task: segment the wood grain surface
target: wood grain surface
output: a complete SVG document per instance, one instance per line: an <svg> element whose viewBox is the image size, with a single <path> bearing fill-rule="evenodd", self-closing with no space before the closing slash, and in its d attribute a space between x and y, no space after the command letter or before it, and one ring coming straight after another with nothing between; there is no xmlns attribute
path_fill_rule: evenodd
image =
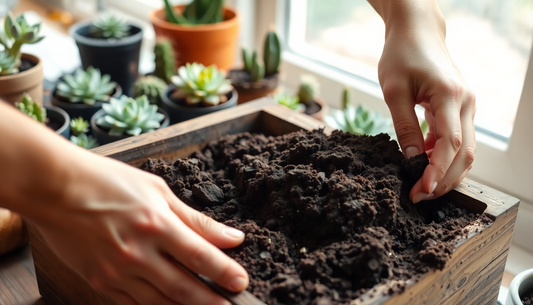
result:
<svg viewBox="0 0 533 305"><path fill-rule="evenodd" d="M466 178L458 188L447 195L459 205L475 213L485 213L494 219L493 223L485 227L472 227L468 238L461 241L447 264L443 270L433 271L410 283L404 293L390 296L386 293L392 283L378 286L351 304L373 305L412 304L444 305L473 304L495 304L503 274L518 208L519 200ZM262 132L268 135L279 135L302 129L324 128L324 124L307 116L275 104L270 99L264 99L171 126L167 128L137 137L126 139L97 148L94 152L137 166L150 157L172 159L186 156L205 145L208 141L216 139L223 135L244 132ZM113 301L94 291L72 271L61 263L49 249L37 230L30 225L30 236L41 295L50 304L65 304L88 305L115 304ZM241 305L253 305L244 301Z"/></svg>

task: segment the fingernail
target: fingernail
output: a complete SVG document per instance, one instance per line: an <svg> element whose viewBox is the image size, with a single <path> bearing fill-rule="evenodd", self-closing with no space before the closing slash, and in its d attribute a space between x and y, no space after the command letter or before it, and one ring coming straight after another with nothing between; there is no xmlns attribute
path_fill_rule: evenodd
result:
<svg viewBox="0 0 533 305"><path fill-rule="evenodd" d="M234 228L228 227L224 227L223 229L223 233L228 236L235 239L241 239L244 235L245 234L241 231Z"/></svg>
<svg viewBox="0 0 533 305"><path fill-rule="evenodd" d="M430 194L432 194L436 188L438 184L436 181L434 181L430 188Z"/></svg>
<svg viewBox="0 0 533 305"><path fill-rule="evenodd" d="M414 146L410 146L405 149L405 157L408 159L421 153L418 147Z"/></svg>
<svg viewBox="0 0 533 305"><path fill-rule="evenodd" d="M234 292L245 290L248 285L248 281L246 278L239 276L237 277L231 281L231 285L230 286L231 290L236 291Z"/></svg>
<svg viewBox="0 0 533 305"><path fill-rule="evenodd" d="M428 194L420 192L414 195L412 202L416 204L417 203L421 201L426 199L431 196L432 198L433 194Z"/></svg>

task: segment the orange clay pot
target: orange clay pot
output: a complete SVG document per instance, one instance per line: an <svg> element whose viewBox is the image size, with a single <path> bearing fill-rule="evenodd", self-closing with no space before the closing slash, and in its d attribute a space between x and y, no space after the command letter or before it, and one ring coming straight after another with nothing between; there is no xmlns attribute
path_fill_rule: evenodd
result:
<svg viewBox="0 0 533 305"><path fill-rule="evenodd" d="M36 65L30 69L22 72L10 75L0 76L0 99L4 100L13 105L17 102L19 102L24 93L28 93L34 101L41 105L43 101L43 65L41 61L38 57L28 54L23 53L21 57L36 63Z"/></svg>
<svg viewBox="0 0 533 305"><path fill-rule="evenodd" d="M165 13L163 8L151 12L150 19L154 28L157 37L163 37L169 39L173 47L175 54L177 68L187 63L197 62L207 66L214 64L221 70L230 70L233 66L236 54L236 45L239 33L239 19L237 13L230 8L224 7L224 21L219 23L202 25L184 26L165 21ZM178 5L173 8L179 13L184 9L185 5Z"/></svg>

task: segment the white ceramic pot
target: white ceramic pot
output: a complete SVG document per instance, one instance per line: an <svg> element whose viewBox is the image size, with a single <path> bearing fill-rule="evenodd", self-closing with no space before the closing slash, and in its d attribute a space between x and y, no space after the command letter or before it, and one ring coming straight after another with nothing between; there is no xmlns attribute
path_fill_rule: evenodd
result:
<svg viewBox="0 0 533 305"><path fill-rule="evenodd" d="M533 269L529 269L522 272L517 275L512 281L509 287L509 291L507 296L506 305L523 305L520 298L521 294L533 288Z"/></svg>

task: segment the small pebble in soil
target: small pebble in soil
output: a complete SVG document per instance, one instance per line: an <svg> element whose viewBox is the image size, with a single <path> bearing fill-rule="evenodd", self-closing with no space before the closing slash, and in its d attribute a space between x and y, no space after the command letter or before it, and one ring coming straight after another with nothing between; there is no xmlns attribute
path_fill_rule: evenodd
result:
<svg viewBox="0 0 533 305"><path fill-rule="evenodd" d="M428 163L428 159L425 153L406 160L395 142L386 135L371 136L358 136L336 131L327 137L322 130L296 132L276 137L245 133L227 136L212 142L189 158L172 162L150 159L143 165L143 169L163 177L175 194L186 203L228 226L234 227L246 233L244 242L238 247L223 251L244 267L250 275L249 291L266 303L273 305L333 305L348 304L378 284L393 283L384 294L402 293L408 280L416 280L423 274L433 269L442 269L450 258L459 240L468 236L467 226L482 228L491 221L484 216L471 213L442 198L413 205L408 198L409 189L419 179Z"/></svg>
<svg viewBox="0 0 533 305"><path fill-rule="evenodd" d="M532 288L522 294L520 297L523 304L524 305L533 305L533 288Z"/></svg>

